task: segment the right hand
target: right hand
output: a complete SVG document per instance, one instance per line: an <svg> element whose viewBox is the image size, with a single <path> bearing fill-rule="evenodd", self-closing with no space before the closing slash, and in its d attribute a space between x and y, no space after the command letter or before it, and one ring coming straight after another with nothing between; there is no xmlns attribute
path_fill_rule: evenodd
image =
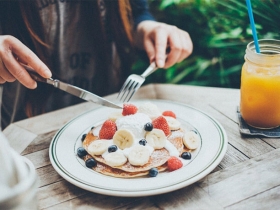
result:
<svg viewBox="0 0 280 210"><path fill-rule="evenodd" d="M183 61L186 58L192 53L193 49L193 44L189 34L185 31L180 29L175 26L155 21L145 20L140 23L137 27L135 38L135 43L137 47L145 49L150 62L155 61L158 68L168 68L179 62ZM166 51L168 47L170 50L166 57Z"/></svg>
<svg viewBox="0 0 280 210"><path fill-rule="evenodd" d="M37 87L37 83L31 78L29 74L19 63L19 61L29 66L34 69L37 73L46 78L51 78L51 72L47 66L26 46L20 41L16 38L12 36L8 35L1 35L0 38L0 84L7 82L13 82L17 80L26 87L31 89L35 89Z"/></svg>

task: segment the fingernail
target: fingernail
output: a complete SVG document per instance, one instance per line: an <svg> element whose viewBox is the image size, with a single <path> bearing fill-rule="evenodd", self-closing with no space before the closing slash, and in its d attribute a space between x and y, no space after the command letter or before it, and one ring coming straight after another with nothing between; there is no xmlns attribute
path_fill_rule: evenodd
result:
<svg viewBox="0 0 280 210"><path fill-rule="evenodd" d="M45 69L44 72L45 76L49 78L53 75L52 74L50 70L49 69Z"/></svg>
<svg viewBox="0 0 280 210"><path fill-rule="evenodd" d="M35 83L31 86L29 87L32 89L36 89L37 87L37 82L33 82Z"/></svg>
<svg viewBox="0 0 280 210"><path fill-rule="evenodd" d="M164 61L160 59L159 59L157 63L159 68L165 67L164 66Z"/></svg>

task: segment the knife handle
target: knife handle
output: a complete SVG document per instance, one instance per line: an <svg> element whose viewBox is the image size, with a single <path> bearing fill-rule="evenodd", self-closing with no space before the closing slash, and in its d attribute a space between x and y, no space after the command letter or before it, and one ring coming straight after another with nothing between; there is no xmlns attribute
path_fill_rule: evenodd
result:
<svg viewBox="0 0 280 210"><path fill-rule="evenodd" d="M42 82L52 85L57 88L58 86L59 80L55 80L51 78L45 78L38 74L34 69L29 66L22 63L20 63L35 81Z"/></svg>

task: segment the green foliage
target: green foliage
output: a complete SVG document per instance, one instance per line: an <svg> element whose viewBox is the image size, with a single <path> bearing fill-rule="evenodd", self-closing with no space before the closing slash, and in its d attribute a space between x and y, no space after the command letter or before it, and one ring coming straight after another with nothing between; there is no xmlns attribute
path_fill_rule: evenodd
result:
<svg viewBox="0 0 280 210"><path fill-rule="evenodd" d="M157 20L163 22L174 25L188 32L192 39L194 46L194 50L191 56L180 63L173 66L165 71L157 71L147 78L147 84L151 82L156 83L188 84L195 85L240 88L240 78L241 68L244 62L244 56L246 45L253 40L252 33L249 21L246 4L245 0L242 1L238 0L182 0L149 0L150 10ZM251 0L259 39L269 38L274 39L280 39L280 25L278 20L280 13L280 1L276 0ZM134 71L141 74L147 66L147 60L139 59L134 66Z"/></svg>

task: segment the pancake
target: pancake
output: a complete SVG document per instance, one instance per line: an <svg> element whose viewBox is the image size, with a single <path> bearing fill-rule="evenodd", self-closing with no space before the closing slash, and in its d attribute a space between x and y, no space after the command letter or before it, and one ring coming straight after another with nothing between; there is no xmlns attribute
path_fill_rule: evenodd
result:
<svg viewBox="0 0 280 210"><path fill-rule="evenodd" d="M128 161L123 165L122 166L114 167L114 168L129 172L137 172L146 171L154 167L157 167L162 165L168 160L170 156L168 151L164 148L160 149L158 149L153 151L148 162L145 165L141 166L135 166L131 165ZM90 131L83 142L83 146L87 151L87 149L91 142L98 139L98 137L93 135L92 132L93 131ZM97 161L101 163L103 163L103 165L107 165L104 159L101 155L94 155L93 158Z"/></svg>
<svg viewBox="0 0 280 210"><path fill-rule="evenodd" d="M184 131L181 129L177 131L172 131L171 135L168 138L168 139L176 148L179 151L180 155L184 149L183 139Z"/></svg>
<svg viewBox="0 0 280 210"><path fill-rule="evenodd" d="M92 167L93 170L99 173L101 173L105 175L121 178L132 178L137 177L144 176L149 174L149 171L133 172L129 172L121 170L122 169L113 168L105 164L98 162L97 161L97 165L94 167ZM163 165L157 167L158 171L161 172L167 170L167 164L163 164ZM84 161L85 161L92 156L88 155L86 157L85 155Z"/></svg>
<svg viewBox="0 0 280 210"><path fill-rule="evenodd" d="M168 151L164 148L160 149L154 150L150 158L149 162L142 166L133 166L127 161L124 165L120 166L112 167L107 164L104 158L100 155L94 155L93 158L98 162L97 166L92 169L103 174L112 176L117 177L127 177L125 178L143 176L148 174L150 169L156 167L162 170L166 170L167 166L164 167L165 163L166 163L170 156ZM191 150L185 147L182 140L185 130L181 129L176 131L172 131L171 135L168 136L168 140L172 143L181 155L183 152L191 152ZM87 150L88 146L95 140L99 140L98 136L94 136L92 130L87 133L86 137L83 142L83 147Z"/></svg>
<svg viewBox="0 0 280 210"><path fill-rule="evenodd" d="M158 167L164 164L168 160L170 156L168 151L164 148L160 149L158 149L153 151L149 160L145 165L141 166L134 166L132 165L127 161L124 165L112 167L107 165L105 159L100 155L94 155L93 158L100 163L103 167L106 165L110 168L120 169L123 173L123 171L134 173L132 172L144 172L150 170L151 168ZM169 137L168 135L168 140L174 145L179 152L181 154L184 148L183 139L182 141L183 134L183 130L181 129L177 131L172 131L171 135ZM83 147L87 150L91 142L98 139L98 137L93 135L92 129L87 135L84 141L83 142ZM103 171L109 171L109 169L107 169Z"/></svg>
<svg viewBox="0 0 280 210"><path fill-rule="evenodd" d="M182 128L176 131L172 131L171 137L170 135L168 138L168 139L176 148L179 152L181 155L184 152L191 152L194 150L189 149L185 146L183 142L184 131Z"/></svg>
<svg viewBox="0 0 280 210"><path fill-rule="evenodd" d="M128 161L123 165L114 167L115 168L120 169L124 171L131 172L137 172L146 171L154 167L157 167L162 165L168 160L170 156L168 151L166 149L162 148L163 149L154 150L150 157L149 162L142 166L135 166L131 165ZM101 156L94 156L95 159L99 162L106 164L106 163L103 157Z"/></svg>

